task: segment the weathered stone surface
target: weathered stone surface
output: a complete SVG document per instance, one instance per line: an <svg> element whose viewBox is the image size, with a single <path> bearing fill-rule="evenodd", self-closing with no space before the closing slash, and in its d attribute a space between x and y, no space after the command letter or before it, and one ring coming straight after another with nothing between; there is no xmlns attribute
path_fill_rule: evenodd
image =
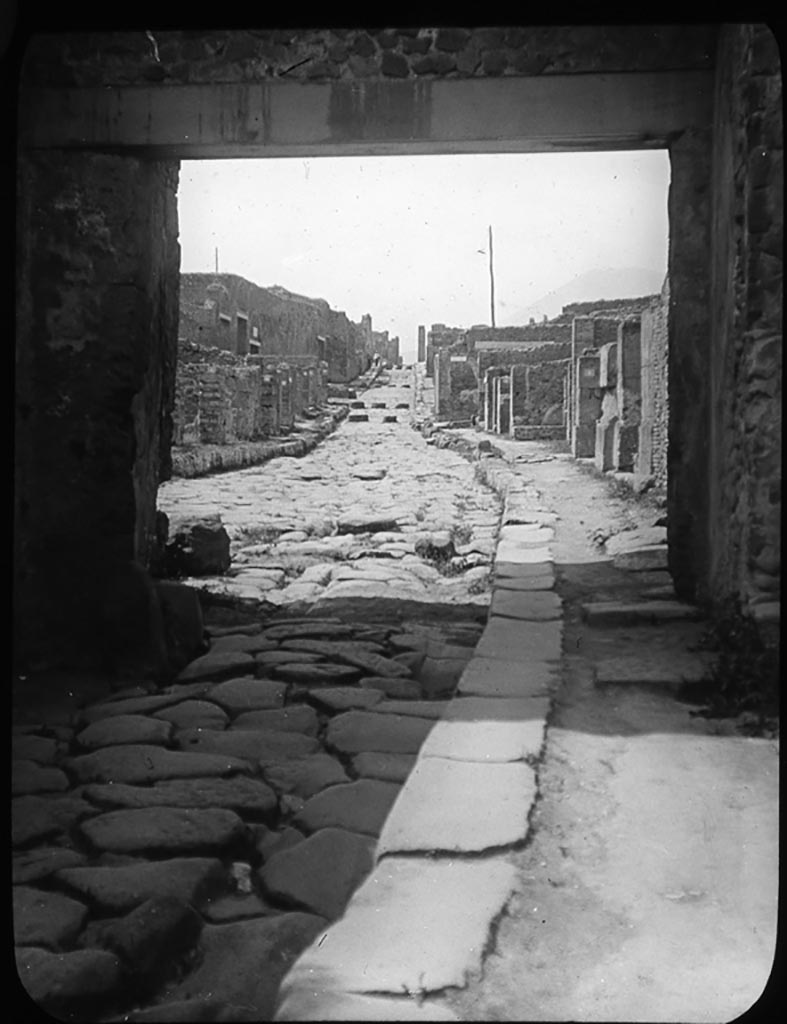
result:
<svg viewBox="0 0 787 1024"><path fill-rule="evenodd" d="M707 676L715 661L714 656L707 652L673 651L665 648L657 651L642 651L636 655L599 659L595 661L596 684L668 684L677 685L683 682L698 682Z"/></svg>
<svg viewBox="0 0 787 1024"><path fill-rule="evenodd" d="M275 914L277 910L267 904L254 893L235 894L218 898L205 904L201 910L203 917L208 921L214 924L220 924Z"/></svg>
<svg viewBox="0 0 787 1024"><path fill-rule="evenodd" d="M313 664L323 661L323 656L316 654L310 654L306 652L271 650L258 653L255 657L256 663L263 671L287 664L295 663L302 664Z"/></svg>
<svg viewBox="0 0 787 1024"><path fill-rule="evenodd" d="M337 918L342 912L349 898L374 865L374 841L341 829L327 827L320 830L292 849L275 854L269 858L258 874L264 888L271 896L301 906L330 920Z"/></svg>
<svg viewBox="0 0 787 1024"><path fill-rule="evenodd" d="M536 524L505 525L501 527L499 535L500 542L522 547L537 547L546 545L554 541L554 531L551 527L547 527Z"/></svg>
<svg viewBox="0 0 787 1024"><path fill-rule="evenodd" d="M202 729L180 731L176 740L183 750L202 753L227 755L233 758L242 758L249 761L271 760L289 756L298 757L312 753L319 749L320 744L316 738L295 732L255 729L245 729L221 731Z"/></svg>
<svg viewBox="0 0 787 1024"><path fill-rule="evenodd" d="M416 754L406 754L367 752L356 755L352 760L353 767L359 776L363 778L368 778L397 783L404 783L416 762Z"/></svg>
<svg viewBox="0 0 787 1024"><path fill-rule="evenodd" d="M327 744L346 754L353 754L369 751L401 753L417 753L433 723L427 719L391 714L378 715L371 711L357 711L353 710L337 716L329 723L325 738Z"/></svg>
<svg viewBox="0 0 787 1024"><path fill-rule="evenodd" d="M460 658L435 658L427 655L418 673L418 678L423 696L428 699L432 699L451 696L462 673L471 655L469 651Z"/></svg>
<svg viewBox="0 0 787 1024"><path fill-rule="evenodd" d="M383 532L395 532L398 528L396 518L357 514L342 514L337 523L338 533L354 533L352 534Z"/></svg>
<svg viewBox="0 0 787 1024"><path fill-rule="evenodd" d="M47 892L23 885L14 885L13 890L13 916L14 938L16 945L42 946L57 949L73 940L79 932L88 913L87 907L83 903L58 893Z"/></svg>
<svg viewBox="0 0 787 1024"><path fill-rule="evenodd" d="M280 1014L284 1014L298 991L330 997L338 990L351 993L380 992L417 994L450 986L465 987L468 972L479 969L491 922L504 906L517 881L514 866L501 857L479 861L453 859L434 862L421 858L385 857L356 892L343 918L330 927L324 940L309 946L282 983L280 995Z"/></svg>
<svg viewBox="0 0 787 1024"><path fill-rule="evenodd" d="M208 691L208 697L232 714L244 711L272 709L283 706L287 685L268 679L257 679L250 677L242 677L217 684Z"/></svg>
<svg viewBox="0 0 787 1024"><path fill-rule="evenodd" d="M327 754L319 753L310 756L281 762L273 761L260 762L263 776L268 784L279 793L292 793L306 799L328 787L350 781L344 769L339 761Z"/></svg>
<svg viewBox="0 0 787 1024"><path fill-rule="evenodd" d="M256 655L268 653L277 650L278 642L263 634L250 635L238 633L212 639L210 653L216 654L226 652L240 651Z"/></svg>
<svg viewBox="0 0 787 1024"><path fill-rule="evenodd" d="M133 697L121 700L107 700L90 706L83 711L84 718L90 723L109 716L128 715L145 715L176 704L183 700L185 695L172 690L172 692L142 697Z"/></svg>
<svg viewBox="0 0 787 1024"><path fill-rule="evenodd" d="M647 547L642 547L615 555L613 559L613 565L617 568L629 571L650 571L668 568L668 555L667 544Z"/></svg>
<svg viewBox="0 0 787 1024"><path fill-rule="evenodd" d="M79 852L61 847L49 847L37 849L14 856L12 862L12 879L14 886L47 878L62 868L75 866L85 862L86 857Z"/></svg>
<svg viewBox="0 0 787 1024"><path fill-rule="evenodd" d="M92 784L85 787L84 796L99 807L120 808L139 808L161 806L195 808L224 808L238 812L264 816L272 812L277 804L275 793L261 780L238 776L230 779L202 778L159 782L152 786L131 786L120 783L108 784Z"/></svg>
<svg viewBox="0 0 787 1024"><path fill-rule="evenodd" d="M200 576L205 575L221 575L229 568L231 560L230 553L230 538L218 514L197 520L188 521L182 518L171 523L169 531L169 539L166 546L166 559L169 571L174 575Z"/></svg>
<svg viewBox="0 0 787 1024"><path fill-rule="evenodd" d="M359 684L363 690L369 689L383 693L386 697L404 700L417 700L421 695L420 685L414 680L391 676L369 676L362 679ZM424 656L419 656L422 660Z"/></svg>
<svg viewBox="0 0 787 1024"><path fill-rule="evenodd" d="M343 711L355 708L368 708L376 705L383 699L384 695L382 691L373 689L350 687L336 687L310 691L308 698L310 702L318 707L333 711Z"/></svg>
<svg viewBox="0 0 787 1024"><path fill-rule="evenodd" d="M498 549L494 565L495 579L508 578L530 580L554 579L554 568L551 560L540 562L529 562L514 561L503 559Z"/></svg>
<svg viewBox="0 0 787 1024"><path fill-rule="evenodd" d="M280 915L220 925L206 925L201 936L202 959L200 965L182 982L166 993L171 1001L188 1000L194 1005L208 998L218 1007L227 1021L243 1019L261 1021L272 1020L276 996L281 980L299 954L325 929L327 922L317 915L301 913L288 913Z"/></svg>
<svg viewBox="0 0 787 1024"><path fill-rule="evenodd" d="M340 685L352 682L359 678L360 672L359 668L342 664L335 664L324 662L317 664L305 662L296 662L287 664L280 664L269 668L271 674L288 682L296 683L306 686L330 686Z"/></svg>
<svg viewBox="0 0 787 1024"><path fill-rule="evenodd" d="M320 724L314 708L304 705L291 705L286 707L277 709L245 712L236 717L232 724L232 730L247 729L279 730L300 732L312 736L316 736Z"/></svg>
<svg viewBox="0 0 787 1024"><path fill-rule="evenodd" d="M245 827L238 815L229 810L213 808L192 809L168 807L153 807L112 811L87 820L80 825L81 832L93 846L101 850L124 853L160 852L181 853L226 849L242 837Z"/></svg>
<svg viewBox="0 0 787 1024"><path fill-rule="evenodd" d="M493 697L531 697L549 694L559 683L558 667L548 662L536 661L530 663L478 655L468 663L459 681L457 688L457 695L473 695Z"/></svg>
<svg viewBox="0 0 787 1024"><path fill-rule="evenodd" d="M69 785L68 778L62 770L53 766L43 766L34 761L22 760L14 760L12 764L12 795L19 796L49 792L62 792L68 789Z"/></svg>
<svg viewBox="0 0 787 1024"><path fill-rule="evenodd" d="M254 659L252 655L244 651L212 651L193 661L183 669L177 678L179 682L187 682L205 679L209 680L220 679L238 675L245 671L253 671L254 665Z"/></svg>
<svg viewBox="0 0 787 1024"><path fill-rule="evenodd" d="M45 765L52 764L55 759L58 747L57 741L53 738L34 735L14 734L12 738L12 745L11 752L13 760L23 760L32 761Z"/></svg>
<svg viewBox="0 0 787 1024"><path fill-rule="evenodd" d="M662 526L649 526L621 532L609 538L604 545L606 553L613 556L621 553L658 545L667 545L667 528Z"/></svg>
<svg viewBox="0 0 787 1024"><path fill-rule="evenodd" d="M266 834L259 837L255 844L255 848L262 858L264 860L283 850L291 848L304 841L306 837L304 833L293 827L289 826L280 831L268 830Z"/></svg>
<svg viewBox="0 0 787 1024"><path fill-rule="evenodd" d="M432 757L420 757L383 828L378 845L378 858L385 854L407 851L475 852L508 845L524 840L528 830L528 814L536 793L535 772L522 762L484 764Z"/></svg>
<svg viewBox="0 0 787 1024"><path fill-rule="evenodd" d="M494 586L495 593L500 590L537 592L553 590L554 584L554 573L521 577L501 575L496 576Z"/></svg>
<svg viewBox="0 0 787 1024"><path fill-rule="evenodd" d="M531 621L543 621L561 618L562 612L562 603L559 597L553 592L549 590L526 591L503 588L499 588L493 593L490 608L491 615Z"/></svg>
<svg viewBox="0 0 787 1024"><path fill-rule="evenodd" d="M542 746L549 703L548 698L541 698L459 697L450 702L445 714L425 740L420 753L421 757L440 757L484 763L515 761L538 757Z"/></svg>
<svg viewBox="0 0 787 1024"><path fill-rule="evenodd" d="M543 622L526 627L516 620L492 617L488 622L475 650L476 656L481 657L520 661L524 663L559 660L561 656L562 638L562 621Z"/></svg>
<svg viewBox="0 0 787 1024"><path fill-rule="evenodd" d="M12 845L21 847L33 842L52 838L68 830L79 820L97 812L87 801L77 797L65 796L56 798L31 795L13 799L11 803L11 823Z"/></svg>
<svg viewBox="0 0 787 1024"><path fill-rule="evenodd" d="M148 744L167 745L172 729L171 723L140 715L121 715L98 720L79 733L76 738L80 746L90 749L95 749L110 746L130 744Z"/></svg>
<svg viewBox="0 0 787 1024"><path fill-rule="evenodd" d="M223 709L216 704L209 701L199 700L186 700L181 703L154 713L153 717L169 722L177 729L196 728L206 728L221 729L228 723L229 717Z"/></svg>
<svg viewBox="0 0 787 1024"><path fill-rule="evenodd" d="M57 878L70 888L83 895L105 913L123 913L151 898L169 895L197 907L206 896L221 887L225 881L225 870L218 859L203 857L180 857L112 867L104 866L93 866L66 868L57 873Z"/></svg>
<svg viewBox="0 0 787 1024"><path fill-rule="evenodd" d="M141 980L147 984L171 970L174 960L197 942L202 926L202 918L188 903L171 896L158 896L146 900L121 919L92 922L79 941L84 946L97 946L116 953L127 966L139 984Z"/></svg>
<svg viewBox="0 0 787 1024"><path fill-rule="evenodd" d="M405 1002L401 995L387 997L313 988L301 987L289 993L278 1009L274 1019L280 1021L454 1021L461 1020L449 1009L439 1004L423 1002L414 996Z"/></svg>
<svg viewBox="0 0 787 1024"><path fill-rule="evenodd" d="M547 546L526 547L510 542L501 542L496 549L495 558L495 570L501 573L502 567L511 564L521 564L547 566L553 562L552 550Z"/></svg>
<svg viewBox="0 0 787 1024"><path fill-rule="evenodd" d="M320 638L350 638L353 634L354 628L337 620L323 619L316 619L308 622L298 622L286 623L265 628L263 636L269 639L278 641L289 639L309 637Z"/></svg>
<svg viewBox="0 0 787 1024"><path fill-rule="evenodd" d="M85 1000L110 994L118 988L122 979L120 963L115 955L102 950L80 950L64 953L56 953L33 947L16 949L16 965L19 978L33 1001L40 1006L54 1011L76 1000Z"/></svg>
<svg viewBox="0 0 787 1024"><path fill-rule="evenodd" d="M360 779L352 783L334 786L324 790L308 800L302 810L296 814L293 823L311 833L323 828L336 827L367 835L377 836L400 791L399 785L372 779Z"/></svg>
<svg viewBox="0 0 787 1024"><path fill-rule="evenodd" d="M192 588L171 580L156 580L155 587L162 613L170 664L173 671L177 671L204 651L205 647L203 618L198 593Z"/></svg>
<svg viewBox="0 0 787 1024"><path fill-rule="evenodd" d="M399 662L368 651L363 645L350 642L336 642L305 639L301 640L287 640L282 643L283 649L300 650L318 654L365 669L374 674L384 676L410 676L409 670Z"/></svg>
<svg viewBox="0 0 787 1024"><path fill-rule="evenodd" d="M386 700L374 705L374 713L379 714L388 714L407 715L427 719L436 719L442 716L449 703L443 700L415 700L411 701L403 700Z"/></svg>
<svg viewBox="0 0 787 1024"><path fill-rule="evenodd" d="M119 747L103 748L92 753L74 758L69 762L69 767L80 783L97 782L138 784L167 779L218 776L224 776L249 770L247 763L235 757L212 753L173 751L150 745L129 745Z"/></svg>
<svg viewBox="0 0 787 1024"><path fill-rule="evenodd" d="M620 601L586 602L581 605L583 617L591 626L607 626L694 620L702 617L701 610L696 606L674 600L655 600L651 601L627 602Z"/></svg>

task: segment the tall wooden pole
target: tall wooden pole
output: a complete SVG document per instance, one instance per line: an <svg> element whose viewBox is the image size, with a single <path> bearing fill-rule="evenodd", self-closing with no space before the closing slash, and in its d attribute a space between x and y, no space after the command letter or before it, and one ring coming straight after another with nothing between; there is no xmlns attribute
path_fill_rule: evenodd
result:
<svg viewBox="0 0 787 1024"><path fill-rule="evenodd" d="M215 273L219 273L219 266L218 247L215 247L214 253L215 261Z"/></svg>
<svg viewBox="0 0 787 1024"><path fill-rule="evenodd" d="M492 328L496 327L495 320L495 302L494 285L493 252L492 229L490 224L489 229L489 260L490 282L491 323Z"/></svg>

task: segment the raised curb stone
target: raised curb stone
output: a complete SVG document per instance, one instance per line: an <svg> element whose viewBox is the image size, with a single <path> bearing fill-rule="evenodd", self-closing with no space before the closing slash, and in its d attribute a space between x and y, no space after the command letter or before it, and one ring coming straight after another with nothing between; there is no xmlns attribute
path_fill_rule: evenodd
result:
<svg viewBox="0 0 787 1024"><path fill-rule="evenodd" d="M557 685L559 681L557 666L546 662L525 663L515 660L507 660L503 658L477 656L473 658L468 664L460 678L457 688L457 695L472 695L494 697L534 697L549 694Z"/></svg>
<svg viewBox="0 0 787 1024"><path fill-rule="evenodd" d="M550 590L526 591L501 588L494 590L490 606L490 615L532 621L542 621L558 619L562 616L562 603L557 594Z"/></svg>
<svg viewBox="0 0 787 1024"><path fill-rule="evenodd" d="M274 1021L460 1021L458 1017L446 1007L411 997L386 997L334 991L309 991L299 988L288 995L274 1016Z"/></svg>
<svg viewBox="0 0 787 1024"><path fill-rule="evenodd" d="M464 697L453 700L443 719L437 723L421 748L420 757L438 757L483 763L516 761L538 758L543 743L546 715L549 705L548 699L518 699Z"/></svg>
<svg viewBox="0 0 787 1024"><path fill-rule="evenodd" d="M562 621L546 621L530 628L524 628L515 620L509 620L493 617L488 622L475 650L475 656L526 662L557 661L561 658L562 638Z"/></svg>

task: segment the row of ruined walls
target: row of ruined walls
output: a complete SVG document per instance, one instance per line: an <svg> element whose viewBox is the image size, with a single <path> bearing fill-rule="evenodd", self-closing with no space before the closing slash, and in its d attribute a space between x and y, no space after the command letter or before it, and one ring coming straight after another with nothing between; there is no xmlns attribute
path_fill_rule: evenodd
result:
<svg viewBox="0 0 787 1024"><path fill-rule="evenodd" d="M175 399L173 443L180 446L199 444L226 445L241 441L264 439L291 430L297 418L306 411L324 405L327 398L326 366L305 357L300 365L267 360L257 356L240 357L219 349L181 342L179 346Z"/></svg>

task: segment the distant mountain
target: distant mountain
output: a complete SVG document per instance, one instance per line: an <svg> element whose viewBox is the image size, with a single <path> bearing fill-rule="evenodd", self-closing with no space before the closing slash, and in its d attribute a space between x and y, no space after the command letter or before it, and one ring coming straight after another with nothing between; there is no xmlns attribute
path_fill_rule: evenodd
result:
<svg viewBox="0 0 787 1024"><path fill-rule="evenodd" d="M665 275L645 268L607 268L591 270L543 296L526 307L516 308L511 312L501 308L497 318L500 325L526 325L531 317L540 322L545 315L550 319L560 314L562 307L570 303L592 300L630 298L660 293Z"/></svg>

